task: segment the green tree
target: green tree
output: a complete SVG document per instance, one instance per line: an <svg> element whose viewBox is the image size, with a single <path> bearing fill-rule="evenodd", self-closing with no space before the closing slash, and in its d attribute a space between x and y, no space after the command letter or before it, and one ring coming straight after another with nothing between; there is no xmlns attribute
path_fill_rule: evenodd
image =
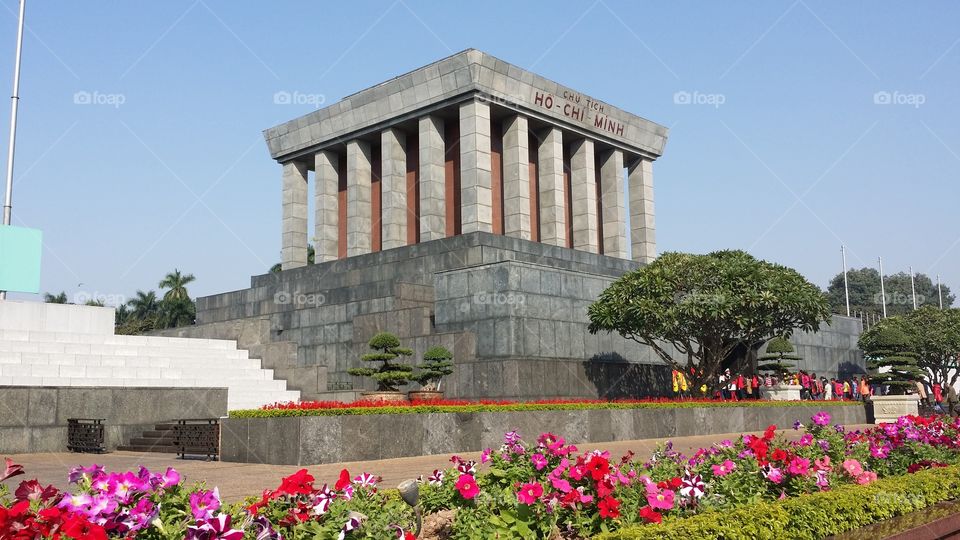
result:
<svg viewBox="0 0 960 540"><path fill-rule="evenodd" d="M848 270L848 285L850 297L851 315L859 312L882 315L883 295L881 295L880 276L876 269L868 267ZM910 275L904 272L884 276L884 291L886 298L888 316L903 314L913 311L913 299L911 290ZM924 273L915 273L914 278L918 307L927 305L939 307L939 299L936 283ZM833 313L846 314L843 273L839 273L830 282L826 293ZM955 299L948 286L941 285L944 307L951 307Z"/></svg>
<svg viewBox="0 0 960 540"><path fill-rule="evenodd" d="M145 292L138 289L135 297L127 302L130 309L132 317L141 321L156 318L160 308L160 304L154 291Z"/></svg>
<svg viewBox="0 0 960 540"><path fill-rule="evenodd" d="M775 373L782 378L789 374L794 367L794 363L802 359L801 357L795 354L795 349L791 342L785 337L779 336L770 340L767 345L765 353L759 358L763 363L758 366L758 370L770 371Z"/></svg>
<svg viewBox="0 0 960 540"><path fill-rule="evenodd" d="M411 356L414 352L408 348L402 348L396 335L386 332L382 332L373 336L367 344L374 352L363 355L360 359L365 362L381 362L380 368L372 368L368 367L348 369L348 373L352 375L369 377L378 382L378 391L398 391L399 386L407 384L411 378L413 366L406 364L393 363L396 358L403 356Z"/></svg>
<svg viewBox="0 0 960 540"><path fill-rule="evenodd" d="M590 332L617 332L624 337L648 346L667 364L685 373L693 372L691 380L695 389L704 383L713 389L717 383L716 376L723 362L737 347L744 346L754 355L759 347L773 336L790 336L794 330L815 331L830 318L829 306L822 292L794 269L757 259L742 251L719 251L704 255L665 253L648 265L624 275L608 287L588 309Z"/></svg>
<svg viewBox="0 0 960 540"><path fill-rule="evenodd" d="M926 377L931 384L938 383L943 387L955 384L960 378L960 367L958 367L958 356L960 356L960 309L954 308L941 310L930 306L925 306L904 315L892 317L883 320L864 334L869 343L872 336L883 328L892 327L903 333L909 338L912 350L917 354L917 365L925 371Z"/></svg>
<svg viewBox="0 0 960 540"><path fill-rule="evenodd" d="M160 289L168 289L162 298L165 300L190 300L186 285L196 280L194 274L182 274L177 268L174 271L167 274L159 283Z"/></svg>
<svg viewBox="0 0 960 540"><path fill-rule="evenodd" d="M162 327L169 328L192 325L195 321L196 315L195 303L189 298L183 299L176 298L174 299L165 299L160 302L160 307L158 311L158 325Z"/></svg>
<svg viewBox="0 0 960 540"><path fill-rule="evenodd" d="M440 383L443 377L453 373L453 353L444 347L440 346L435 346L427 350L424 354L422 364L417 365L418 372L411 378L421 384L425 390L439 390Z"/></svg>
<svg viewBox="0 0 960 540"><path fill-rule="evenodd" d="M115 326L120 326L127 322L131 317L131 312L126 304L121 304L115 308Z"/></svg>
<svg viewBox="0 0 960 540"><path fill-rule="evenodd" d="M916 381L923 379L923 372L918 366L918 361L910 336L896 324L889 324L875 326L860 336L859 345L864 351L867 359L868 375L871 384L888 385L892 394L903 394L914 387Z"/></svg>
<svg viewBox="0 0 960 540"><path fill-rule="evenodd" d="M56 295L49 293L44 293L44 302L47 303L65 304L69 303L66 293L63 291Z"/></svg>

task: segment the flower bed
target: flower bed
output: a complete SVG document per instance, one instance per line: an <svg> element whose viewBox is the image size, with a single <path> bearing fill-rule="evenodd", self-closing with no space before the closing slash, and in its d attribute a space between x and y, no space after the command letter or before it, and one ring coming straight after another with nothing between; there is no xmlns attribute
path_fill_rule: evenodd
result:
<svg viewBox="0 0 960 540"><path fill-rule="evenodd" d="M347 403L336 401L313 401L278 403L255 409L230 411L229 416L233 418L254 418L391 414L497 412L568 410L608 410L666 408L741 407L788 407L793 406L808 407L823 403L833 406L864 406L860 401L830 401L826 402L746 400L742 401L723 401L703 399L676 400L665 398L648 398L632 400L572 400L564 399L525 401L482 400L478 401L456 400L434 400L385 405L380 401L360 401Z"/></svg>
<svg viewBox="0 0 960 540"><path fill-rule="evenodd" d="M480 464L453 456L451 469L435 471L420 483L420 505L432 517L425 539L474 540L493 538L566 539L725 538L821 538L960 496L960 419L908 417L860 433L832 424L827 413L816 413L797 441L787 442L770 427L761 436L745 435L684 456L666 445L644 463L629 455L617 459L603 451L581 453L561 437L546 433L527 443L515 432L507 433L500 448L485 451ZM109 473L95 466L70 472L75 489L68 494L30 480L19 485L11 498L0 485L0 538L147 538L230 539L328 538L351 539L412 538L416 521L413 509L396 496L378 489L375 475L342 473L335 484L318 486L305 468L282 480L278 488L239 505L222 505L216 490L201 485L187 487L175 471ZM0 480L23 473L9 460Z"/></svg>

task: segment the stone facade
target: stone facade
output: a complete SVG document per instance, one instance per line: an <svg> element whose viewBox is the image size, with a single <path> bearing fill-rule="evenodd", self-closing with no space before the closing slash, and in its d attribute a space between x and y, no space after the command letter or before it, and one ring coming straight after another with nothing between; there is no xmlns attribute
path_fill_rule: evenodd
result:
<svg viewBox="0 0 960 540"><path fill-rule="evenodd" d="M544 431L559 434L572 444L763 431L768 425L789 426L796 420L805 421L820 410L827 410L836 424L853 425L866 423L866 415L864 405L837 405L820 403L815 406L725 407L645 409L455 413L294 417L284 418L228 418L222 422L221 461L304 466L318 464L476 451L501 446L504 432L516 430L529 441ZM276 444L282 440L290 444Z"/></svg>
<svg viewBox="0 0 960 540"><path fill-rule="evenodd" d="M327 261L473 232L488 232L647 263L655 257L652 164L663 152L668 129L471 48L347 97L338 103L267 130L264 135L272 157L282 165L283 270L305 265L307 184L314 183L316 249L320 261ZM627 249L626 215L631 219L632 255ZM630 198L624 198L626 170L629 174ZM418 231L406 231L410 223L419 224ZM407 163L414 154L418 164Z"/></svg>
<svg viewBox="0 0 960 540"><path fill-rule="evenodd" d="M477 232L251 278L251 288L198 299L198 326L168 331L169 335L235 339L307 399L354 399L361 390L373 389L370 381L346 374L367 350L367 341L378 331L394 332L419 356L432 345L443 345L455 353L456 372L442 383L448 396L468 398L633 397L669 393L670 371L648 348L614 334L589 334L586 308L614 279L639 265L632 261L488 233ZM834 324L817 334L795 334L793 342L818 374L835 375L838 364L863 368L856 346L857 319L835 318Z"/></svg>

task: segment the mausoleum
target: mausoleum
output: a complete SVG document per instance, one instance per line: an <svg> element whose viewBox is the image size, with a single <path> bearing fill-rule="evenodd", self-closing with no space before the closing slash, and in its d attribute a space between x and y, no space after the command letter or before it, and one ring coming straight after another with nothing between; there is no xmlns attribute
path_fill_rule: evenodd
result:
<svg viewBox="0 0 960 540"><path fill-rule="evenodd" d="M618 276L656 258L653 164L663 153L667 128L472 48L348 96L327 107L266 130L265 136L271 157L279 163L282 210L282 271L252 277L251 288L197 299L197 326L166 332L183 336L234 339L305 398L352 399L371 382L347 374L366 350L366 341L377 331L392 331L419 354L432 345L443 345L454 352L457 369L443 388L450 397L530 398L639 396L666 391L670 370L646 348L615 335L590 335L586 307ZM828 375L839 364L860 362L856 345L857 321L840 319L817 334L796 336L795 343L811 368ZM308 231L308 212L312 205L314 228ZM313 264L307 264L310 243L315 251Z"/></svg>

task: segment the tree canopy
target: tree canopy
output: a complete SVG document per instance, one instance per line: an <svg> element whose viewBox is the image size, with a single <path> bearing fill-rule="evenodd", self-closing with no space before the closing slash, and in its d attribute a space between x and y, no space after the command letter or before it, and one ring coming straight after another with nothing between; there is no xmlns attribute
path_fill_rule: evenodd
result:
<svg viewBox="0 0 960 540"><path fill-rule="evenodd" d="M410 356L414 353L411 349L400 347L400 342L396 335L388 332L380 332L369 340L368 345L373 352L362 355L361 360L365 362L378 362L382 364L377 368L364 367L347 369L350 375L370 377L377 382L379 391L397 391L399 386L407 384L412 377L413 366L407 364L393 363L397 358L403 356Z"/></svg>
<svg viewBox="0 0 960 540"><path fill-rule="evenodd" d="M917 354L914 352L911 337L897 325L887 325L875 327L861 336L859 343L866 355L870 383L890 386L891 393L902 393L914 386L915 382L923 378L923 373L918 366Z"/></svg>
<svg viewBox="0 0 960 540"><path fill-rule="evenodd" d="M718 251L704 255L665 253L648 265L624 275L608 287L588 309L590 332L617 332L624 337L648 346L667 364L692 375L694 386L705 384L715 386L717 373L724 360L740 345L754 351L773 336L790 336L794 330L815 331L830 318L829 306L820 289L791 268L757 259L742 251Z"/></svg>
<svg viewBox="0 0 960 540"><path fill-rule="evenodd" d="M879 272L873 268L848 269L848 286L850 297L851 315L860 312L881 315L883 311ZM884 287L888 316L904 314L913 310L913 300L911 292L910 274L903 272L884 276ZM918 306L930 306L939 307L939 300L936 282L924 273L915 273L914 278ZM830 282L826 293L833 313L846 313L843 276L841 271ZM944 307L951 307L955 299L948 286L941 284Z"/></svg>
<svg viewBox="0 0 960 540"><path fill-rule="evenodd" d="M926 306L901 316L890 317L881 321L861 336L860 346L866 353L878 339L877 335L886 328L894 328L905 335L909 342L909 347L916 355L918 366L924 370L924 374L931 384L937 383L944 387L955 384L960 378L960 368L958 368L958 355L960 355L960 309L954 308L941 310L930 306Z"/></svg>
<svg viewBox="0 0 960 540"><path fill-rule="evenodd" d="M795 349L792 343L785 337L780 336L772 338L768 343L764 354L759 359L764 363L758 364L758 370L775 372L778 376L783 377L790 373L794 366L794 362L798 361L802 358L795 354Z"/></svg>

